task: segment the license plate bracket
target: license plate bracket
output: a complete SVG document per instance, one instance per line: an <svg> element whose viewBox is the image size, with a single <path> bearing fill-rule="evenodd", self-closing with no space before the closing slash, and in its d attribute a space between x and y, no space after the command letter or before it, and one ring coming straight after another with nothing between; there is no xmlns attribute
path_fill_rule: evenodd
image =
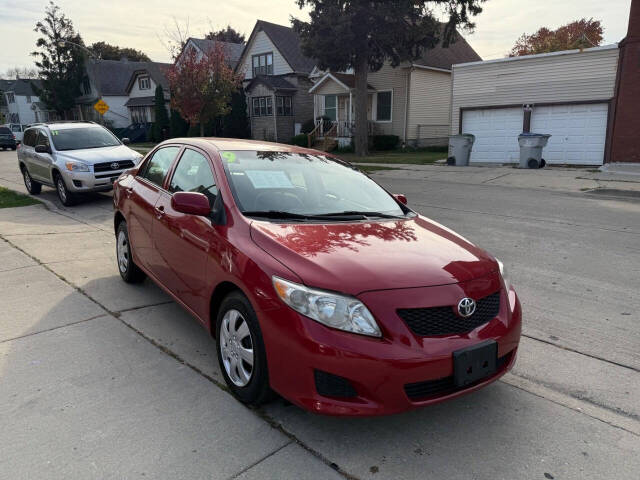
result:
<svg viewBox="0 0 640 480"><path fill-rule="evenodd" d="M497 368L497 343L493 340L489 340L470 347L453 352L454 380L455 386L459 388L464 387L490 376L496 372Z"/></svg>

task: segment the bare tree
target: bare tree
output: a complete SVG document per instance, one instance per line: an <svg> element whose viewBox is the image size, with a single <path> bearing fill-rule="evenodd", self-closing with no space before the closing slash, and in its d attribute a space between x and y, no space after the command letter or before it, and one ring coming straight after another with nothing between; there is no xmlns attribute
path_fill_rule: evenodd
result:
<svg viewBox="0 0 640 480"><path fill-rule="evenodd" d="M185 24L181 24L176 17L172 17L173 25L170 26L164 25L162 35L157 34L157 38L169 53L173 61L175 61L182 51L190 35L189 32L190 26L188 17L184 23Z"/></svg>
<svg viewBox="0 0 640 480"><path fill-rule="evenodd" d="M38 78L38 73L36 68L32 66L30 67L20 67L16 66L11 68L10 68L0 75L1 78L10 79L19 79L17 78L26 79L34 79Z"/></svg>

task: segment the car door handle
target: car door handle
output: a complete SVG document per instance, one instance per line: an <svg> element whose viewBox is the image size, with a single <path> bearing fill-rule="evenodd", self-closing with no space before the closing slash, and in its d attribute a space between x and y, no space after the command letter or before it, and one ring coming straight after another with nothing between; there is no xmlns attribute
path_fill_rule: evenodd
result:
<svg viewBox="0 0 640 480"><path fill-rule="evenodd" d="M155 207L155 210L157 218L161 218L165 213L164 205L163 207L162 205L158 207Z"/></svg>

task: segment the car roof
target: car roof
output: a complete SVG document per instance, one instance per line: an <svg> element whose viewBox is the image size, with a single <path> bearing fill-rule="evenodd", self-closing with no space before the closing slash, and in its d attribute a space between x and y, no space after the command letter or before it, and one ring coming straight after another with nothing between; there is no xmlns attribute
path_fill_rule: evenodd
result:
<svg viewBox="0 0 640 480"><path fill-rule="evenodd" d="M190 137L188 138L176 138L168 140L167 143L177 143L192 144L196 146L207 147L212 147L216 150L221 151L232 150L239 151L243 150L250 151L274 151L300 153L304 152L309 153L317 153L326 154L326 152L318 152L293 145L255 140L227 138L206 138Z"/></svg>
<svg viewBox="0 0 640 480"><path fill-rule="evenodd" d="M48 122L31 124L29 128L44 127L51 129L58 130L78 128L96 127L100 127L100 125L93 122L81 121L61 121L57 122Z"/></svg>

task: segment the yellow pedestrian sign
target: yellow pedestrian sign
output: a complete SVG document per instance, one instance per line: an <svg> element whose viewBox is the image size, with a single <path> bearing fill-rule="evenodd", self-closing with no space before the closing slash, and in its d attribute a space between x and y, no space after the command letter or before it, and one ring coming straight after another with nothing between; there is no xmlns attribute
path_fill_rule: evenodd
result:
<svg viewBox="0 0 640 480"><path fill-rule="evenodd" d="M101 98L96 104L92 107L102 115L104 115L109 109L108 103L107 105Z"/></svg>

